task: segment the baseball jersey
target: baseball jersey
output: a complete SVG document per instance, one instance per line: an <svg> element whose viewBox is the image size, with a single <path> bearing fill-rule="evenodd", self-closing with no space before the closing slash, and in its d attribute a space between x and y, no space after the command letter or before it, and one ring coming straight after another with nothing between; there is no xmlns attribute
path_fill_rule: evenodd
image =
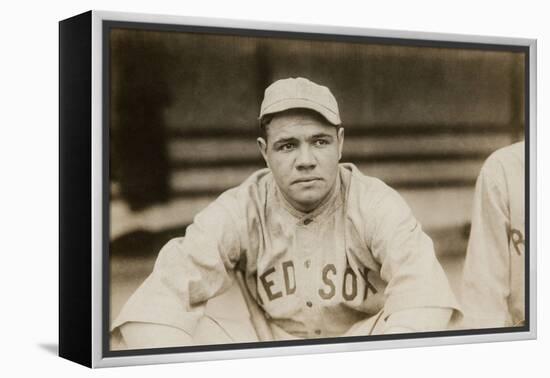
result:
<svg viewBox="0 0 550 378"><path fill-rule="evenodd" d="M268 320L292 336L303 338L341 336L354 324L382 311L385 317L401 310L429 307L459 309L445 274L436 258L431 240L425 233L400 195L378 179L363 175L353 164L340 164L335 186L322 205L310 213L302 213L290 206L278 189L269 169L259 170L239 186L225 192L198 215L187 229L185 237L173 239L161 250L152 273L127 303L113 324L112 329L128 321L139 321L166 324L177 327L191 334L202 313L204 302L231 286L230 270L237 269L243 270L248 290L264 311Z"/></svg>
<svg viewBox="0 0 550 378"><path fill-rule="evenodd" d="M513 326L520 325L525 319L524 311L525 303L524 297L525 283L525 208L524 179L525 175L524 160L524 142L520 142L494 152L483 165L476 183L473 210L471 232L465 262L463 276L462 299L464 307L464 326L473 328Z"/></svg>

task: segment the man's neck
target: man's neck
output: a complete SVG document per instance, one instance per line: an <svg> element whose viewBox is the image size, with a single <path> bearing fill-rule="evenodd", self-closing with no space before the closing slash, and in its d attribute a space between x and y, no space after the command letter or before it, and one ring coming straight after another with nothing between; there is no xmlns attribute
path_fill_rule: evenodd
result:
<svg viewBox="0 0 550 378"><path fill-rule="evenodd" d="M315 216L321 213L334 198L336 194L340 187L340 176L339 172L336 176L333 184L330 191L314 206L310 209L301 209L294 205L287 199L282 191L277 188L279 194L285 205L290 212L292 214L299 218L309 215L311 216Z"/></svg>

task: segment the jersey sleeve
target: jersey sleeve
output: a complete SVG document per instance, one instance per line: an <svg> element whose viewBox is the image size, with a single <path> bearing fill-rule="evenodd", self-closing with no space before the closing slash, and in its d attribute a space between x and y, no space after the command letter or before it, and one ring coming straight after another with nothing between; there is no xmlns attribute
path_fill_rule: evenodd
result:
<svg viewBox="0 0 550 378"><path fill-rule="evenodd" d="M239 258L240 250L240 238L234 217L227 205L227 199L223 195L195 217L193 224L187 227L185 236L170 240L160 251L151 274L129 299L111 326L111 330L130 321L160 324L176 327L191 335L204 312L205 302L228 288L233 281L229 271L234 268Z"/></svg>
<svg viewBox="0 0 550 378"><path fill-rule="evenodd" d="M370 224L372 231L367 233L370 237L369 244L373 255L380 264L380 276L386 282L384 312L386 317L398 311L420 308L446 308L455 310L460 314L459 304L451 288L447 277L435 255L432 240L424 232L408 206L398 193L388 187L386 192L374 206L367 212L373 220Z"/></svg>
<svg viewBox="0 0 550 378"><path fill-rule="evenodd" d="M496 161L488 160L483 167L476 182L473 207L471 231L464 265L461 295L465 313L463 327L501 327L507 325L508 309L507 299L510 293L509 280L509 255L508 240L509 218L504 183L499 182L500 165Z"/></svg>

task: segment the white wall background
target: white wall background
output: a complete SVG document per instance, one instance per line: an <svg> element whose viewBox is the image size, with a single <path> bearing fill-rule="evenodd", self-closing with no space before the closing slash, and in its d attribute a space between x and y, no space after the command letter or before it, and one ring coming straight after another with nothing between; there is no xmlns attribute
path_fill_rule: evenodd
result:
<svg viewBox="0 0 550 378"><path fill-rule="evenodd" d="M110 1L6 2L2 8L0 73L1 101L0 148L2 244L3 248L0 260L0 350L2 376L82 376L183 377L215 376L264 377L298 376L319 377L388 376L457 377L472 376L515 377L532 374L539 376L550 370L547 364L550 333L548 295L550 273L544 254L549 241L544 214L547 209L544 193L548 186L546 163L549 158L548 106L550 85L547 72L550 34L547 17L549 13L542 1L422 1L336 1L323 3L315 1L280 0L270 2L222 1ZM531 341L348 353L110 369L92 371L56 357L57 327L58 170L57 166L58 136L58 21L90 9L111 10L301 23L437 32L538 38L538 94L538 191L539 195L538 240L539 340Z"/></svg>

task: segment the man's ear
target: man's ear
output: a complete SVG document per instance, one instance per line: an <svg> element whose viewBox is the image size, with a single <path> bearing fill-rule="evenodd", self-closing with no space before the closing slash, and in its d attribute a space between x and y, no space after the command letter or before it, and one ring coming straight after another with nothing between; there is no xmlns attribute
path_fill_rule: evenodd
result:
<svg viewBox="0 0 550 378"><path fill-rule="evenodd" d="M341 159L343 150L344 132L344 128L342 127L340 127L337 132L338 140L339 160Z"/></svg>
<svg viewBox="0 0 550 378"><path fill-rule="evenodd" d="M258 137L257 139L257 143L261 154L268 167L269 167L268 161L267 158L267 143L265 139L261 137Z"/></svg>

